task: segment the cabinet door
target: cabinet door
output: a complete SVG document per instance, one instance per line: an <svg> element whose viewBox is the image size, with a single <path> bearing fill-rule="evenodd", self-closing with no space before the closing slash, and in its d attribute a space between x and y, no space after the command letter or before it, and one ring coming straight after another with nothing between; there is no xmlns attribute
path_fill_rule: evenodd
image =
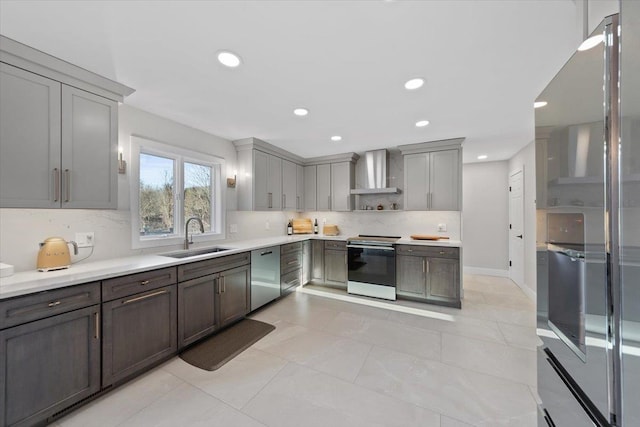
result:
<svg viewBox="0 0 640 427"><path fill-rule="evenodd" d="M396 258L397 284L396 291L398 295L408 296L418 298L425 298L427 293L426 286L426 258L417 256L406 256L398 255Z"/></svg>
<svg viewBox="0 0 640 427"><path fill-rule="evenodd" d="M351 211L353 203L353 197L350 192L354 176L354 168L352 163L349 162L331 163L331 211Z"/></svg>
<svg viewBox="0 0 640 427"><path fill-rule="evenodd" d="M405 186L404 193L404 200L405 210L429 210L428 202L429 196L429 153L421 153L419 154L404 155L404 168L405 166L404 179Z"/></svg>
<svg viewBox="0 0 640 427"><path fill-rule="evenodd" d="M178 347L181 348L194 342L214 332L217 328L216 291L217 279L217 275L210 275L204 277L184 282L178 284Z"/></svg>
<svg viewBox="0 0 640 427"><path fill-rule="evenodd" d="M427 298L440 301L454 302L459 301L460 294L459 271L459 260L440 258L427 258Z"/></svg>
<svg viewBox="0 0 640 427"><path fill-rule="evenodd" d="M267 156L269 160L268 177L268 191L270 195L270 199L269 210L273 210L277 211L283 209L282 200L282 159L272 155Z"/></svg>
<svg viewBox="0 0 640 427"><path fill-rule="evenodd" d="M331 210L331 164L324 164L322 165L317 165L316 174L316 207L318 211L327 211Z"/></svg>
<svg viewBox="0 0 640 427"><path fill-rule="evenodd" d="M317 166L304 166L304 211L316 211L316 201L317 187L316 174Z"/></svg>
<svg viewBox="0 0 640 427"><path fill-rule="evenodd" d="M325 283L328 284L346 286L347 280L347 252L338 250L325 250L324 255L324 269Z"/></svg>
<svg viewBox="0 0 640 427"><path fill-rule="evenodd" d="M297 210L297 165L292 162L282 159L282 190L283 210L294 211L292 210Z"/></svg>
<svg viewBox="0 0 640 427"><path fill-rule="evenodd" d="M249 302L250 266L244 266L220 273L219 278L219 299L220 327L233 322L245 316L249 311Z"/></svg>
<svg viewBox="0 0 640 427"><path fill-rule="evenodd" d="M108 302L103 304L103 386L113 384L177 353L177 295L176 286L172 285Z"/></svg>
<svg viewBox="0 0 640 427"><path fill-rule="evenodd" d="M60 176L61 134L60 128L61 106L61 84L32 73L1 63L0 64L0 207L41 208L54 208L60 206Z"/></svg>
<svg viewBox="0 0 640 427"><path fill-rule="evenodd" d="M44 420L53 414L87 397L100 390L100 356L99 305L93 306L7 329L0 332L0 352L1 356L0 379L0 425L33 425Z"/></svg>
<svg viewBox="0 0 640 427"><path fill-rule="evenodd" d="M304 175L304 167L296 164L296 211L304 211L304 185L305 180Z"/></svg>
<svg viewBox="0 0 640 427"><path fill-rule="evenodd" d="M311 280L315 282L324 282L324 241L320 240L313 240L311 244L312 245L311 250Z"/></svg>
<svg viewBox="0 0 640 427"><path fill-rule="evenodd" d="M302 285L308 284L311 280L311 242L307 240L303 242L302 261Z"/></svg>
<svg viewBox="0 0 640 427"><path fill-rule="evenodd" d="M269 155L260 151L254 150L253 153L253 174L252 178L253 184L253 210L258 211L268 210L271 205L270 203L272 195L269 194L269 183L268 179L269 161Z"/></svg>
<svg viewBox="0 0 640 427"><path fill-rule="evenodd" d="M460 209L459 202L459 187L460 183L459 160L459 150L444 150L430 153L429 182L430 199L429 201L431 210L441 210L454 211Z"/></svg>
<svg viewBox="0 0 640 427"><path fill-rule="evenodd" d="M62 208L84 208L117 209L117 103L82 90L62 85Z"/></svg>

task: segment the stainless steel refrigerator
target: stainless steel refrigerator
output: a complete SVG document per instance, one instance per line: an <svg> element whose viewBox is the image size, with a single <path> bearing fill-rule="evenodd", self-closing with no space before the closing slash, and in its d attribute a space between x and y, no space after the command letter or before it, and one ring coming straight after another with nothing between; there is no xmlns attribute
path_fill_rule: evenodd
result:
<svg viewBox="0 0 640 427"><path fill-rule="evenodd" d="M548 103L536 110L537 303L539 347L538 360L539 427L640 426L640 1L622 0L620 14L608 16L590 36L593 46L575 53L536 100Z"/></svg>

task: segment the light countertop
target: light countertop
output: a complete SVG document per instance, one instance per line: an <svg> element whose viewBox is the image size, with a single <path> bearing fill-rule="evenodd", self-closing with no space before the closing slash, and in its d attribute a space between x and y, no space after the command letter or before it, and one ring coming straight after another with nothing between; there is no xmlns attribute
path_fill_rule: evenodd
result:
<svg viewBox="0 0 640 427"><path fill-rule="evenodd" d="M80 284L167 267L175 266L194 262L253 250L271 246L312 239L331 240L347 240L348 236L294 235L238 241L224 242L211 246L217 246L229 249L224 251L178 259L156 254L133 256L76 264L68 269L47 272L31 271L19 272L9 277L0 278L0 300L17 296ZM433 246L445 246L460 247L462 242L454 240L426 241L418 241L405 238L399 240L397 244L411 244ZM204 248L204 246L193 246L195 250Z"/></svg>

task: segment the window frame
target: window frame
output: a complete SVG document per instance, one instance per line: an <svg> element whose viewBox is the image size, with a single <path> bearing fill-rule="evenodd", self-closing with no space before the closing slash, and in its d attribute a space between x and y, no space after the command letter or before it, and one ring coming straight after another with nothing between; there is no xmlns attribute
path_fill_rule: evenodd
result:
<svg viewBox="0 0 640 427"><path fill-rule="evenodd" d="M197 233L192 235L194 243L221 240L226 238L225 215L226 187L223 183L222 171L226 170L224 158L211 155L132 135L130 139L131 147L130 192L130 201L132 244L132 249L138 249L178 245L183 244L185 238L184 229L186 219L184 209L184 162L211 167L212 173L212 210L211 214L212 230L203 234ZM141 153L168 158L174 160L174 233L170 234L153 236L140 236L140 157Z"/></svg>

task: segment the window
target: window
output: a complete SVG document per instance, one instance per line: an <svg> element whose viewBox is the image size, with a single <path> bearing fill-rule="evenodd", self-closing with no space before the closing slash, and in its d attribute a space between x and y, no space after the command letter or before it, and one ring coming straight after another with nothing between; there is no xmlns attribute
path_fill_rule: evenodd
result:
<svg viewBox="0 0 640 427"><path fill-rule="evenodd" d="M224 238L224 211L222 203L221 171L225 160L216 157L186 150L137 137L131 137L132 155L131 200L133 247L138 248L178 244L184 241L184 227L187 220L192 217L201 218L206 232L201 234L197 223L192 221L190 225L195 241L211 240Z"/></svg>

